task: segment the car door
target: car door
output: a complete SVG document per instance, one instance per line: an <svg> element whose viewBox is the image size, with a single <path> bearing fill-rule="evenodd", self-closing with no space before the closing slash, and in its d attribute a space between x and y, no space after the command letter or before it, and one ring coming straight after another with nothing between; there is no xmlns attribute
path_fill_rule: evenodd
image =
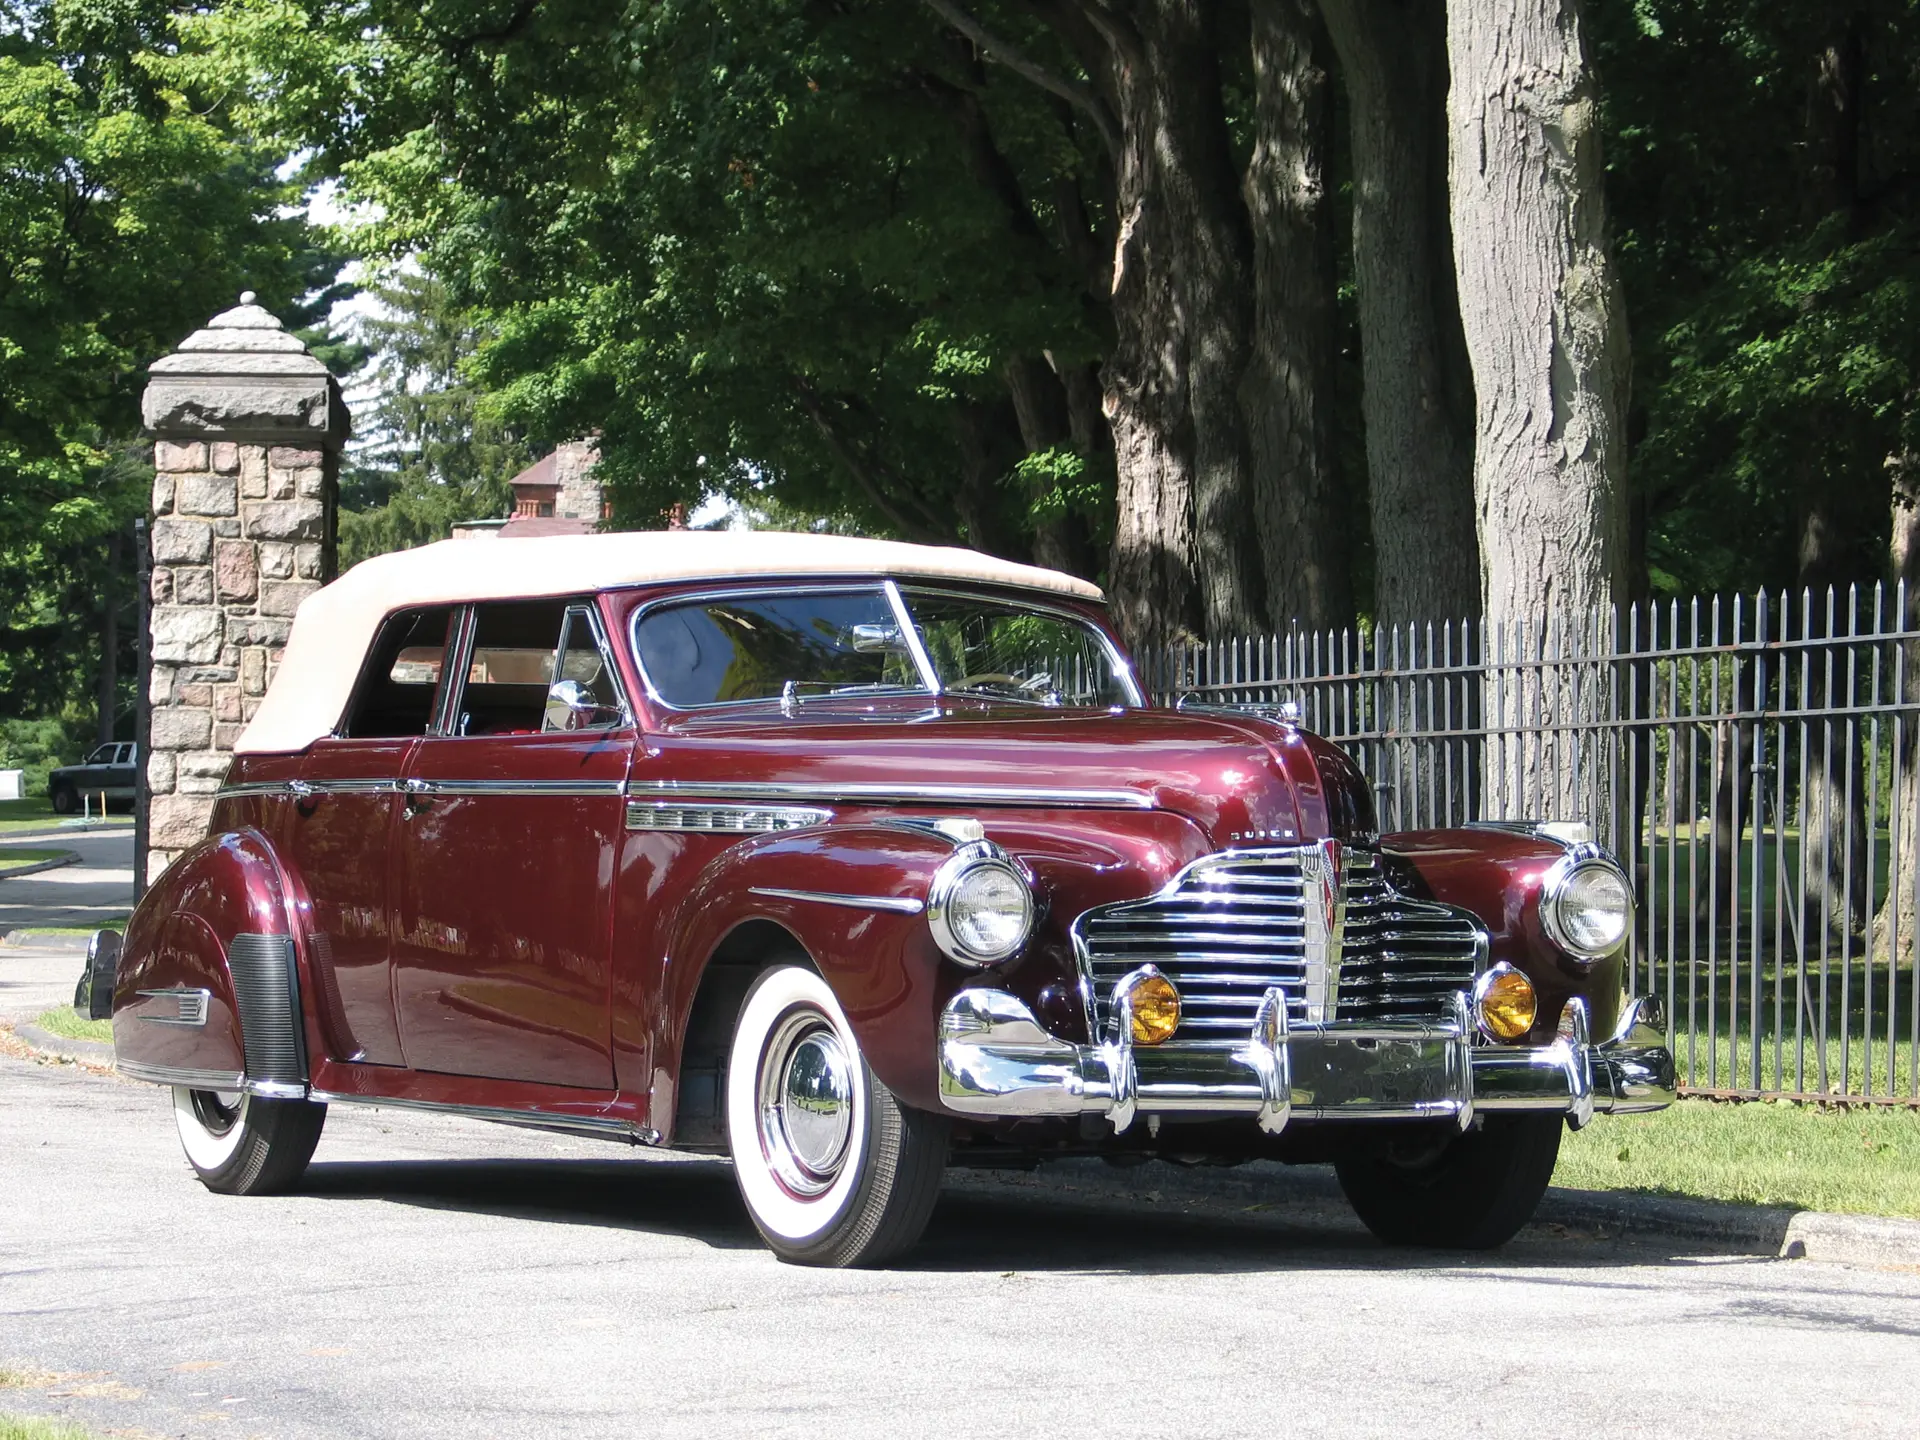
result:
<svg viewBox="0 0 1920 1440"><path fill-rule="evenodd" d="M304 760L292 814L278 838L311 905L309 928L318 1012L337 1059L387 1065L405 1064L391 985L390 848L401 811L399 790L411 753L434 724L445 698L441 687L456 607L438 606L399 612L386 620L368 656L343 722L334 734L314 742Z"/></svg>
<svg viewBox="0 0 1920 1440"><path fill-rule="evenodd" d="M470 608L456 694L443 732L421 742L408 767L395 847L393 913L395 994L405 1053L415 1069L599 1090L613 1089L609 1018L610 891L624 824L624 790L635 734L591 600L483 603ZM556 681L566 682L576 706L548 702Z"/></svg>
<svg viewBox="0 0 1920 1440"><path fill-rule="evenodd" d="M136 773L134 758L137 747L131 742L116 744L112 761L107 773L106 788L114 798L129 798L134 794Z"/></svg>

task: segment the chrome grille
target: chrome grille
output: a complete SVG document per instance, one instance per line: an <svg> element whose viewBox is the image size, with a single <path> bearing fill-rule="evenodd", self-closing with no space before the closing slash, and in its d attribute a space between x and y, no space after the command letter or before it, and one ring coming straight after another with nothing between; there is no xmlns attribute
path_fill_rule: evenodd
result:
<svg viewBox="0 0 1920 1440"><path fill-rule="evenodd" d="M1484 942L1482 928L1467 912L1402 896L1387 882L1376 851L1348 849L1345 868L1345 943L1339 992L1338 1020L1347 1022L1442 1018L1451 993L1470 988L1480 964Z"/></svg>
<svg viewBox="0 0 1920 1440"><path fill-rule="evenodd" d="M1102 907L1084 914L1072 928L1093 984L1097 1013L1107 1018L1114 984L1139 966L1151 963L1172 980L1183 996L1181 1034L1194 1039L1245 1034L1251 1027L1264 991L1278 984L1287 996L1290 1023L1308 1022L1306 888L1300 848L1226 852L1194 862L1165 892L1145 900ZM1465 911L1411 899L1393 890L1372 850L1345 846L1342 856L1345 925L1334 1023L1444 1019L1450 993L1470 988L1484 947L1482 929Z"/></svg>

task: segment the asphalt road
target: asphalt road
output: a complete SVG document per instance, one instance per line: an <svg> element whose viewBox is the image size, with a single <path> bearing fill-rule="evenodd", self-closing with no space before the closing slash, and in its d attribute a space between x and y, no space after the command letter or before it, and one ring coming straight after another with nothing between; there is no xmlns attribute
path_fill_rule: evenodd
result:
<svg viewBox="0 0 1920 1440"><path fill-rule="evenodd" d="M77 863L13 879L0 879L0 933L35 926L96 927L120 920L132 909L133 873L133 839L130 827L93 832L77 830L11 842L23 848L74 850L80 857Z"/></svg>
<svg viewBox="0 0 1920 1440"><path fill-rule="evenodd" d="M115 1435L216 1437L863 1436L1390 1435L1888 1435L1920 1434L1920 1277L1531 1231L1495 1258L1384 1252L1342 1218L1078 1211L1040 1198L949 1191L921 1250L890 1272L817 1272L781 1266L757 1245L722 1164L647 1159L601 1144L410 1113L336 1107L303 1195L249 1200L209 1195L186 1172L160 1089L0 1055L0 1366L38 1374L38 1384L0 1391L0 1412L63 1414Z"/></svg>

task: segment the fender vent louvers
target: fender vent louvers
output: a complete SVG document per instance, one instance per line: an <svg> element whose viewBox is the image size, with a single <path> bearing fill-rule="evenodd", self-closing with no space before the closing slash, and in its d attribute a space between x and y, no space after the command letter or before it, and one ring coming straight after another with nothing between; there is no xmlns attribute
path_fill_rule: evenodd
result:
<svg viewBox="0 0 1920 1440"><path fill-rule="evenodd" d="M299 1085L306 1079L293 944L286 936L245 933L235 936L227 951L239 1012L248 1079Z"/></svg>

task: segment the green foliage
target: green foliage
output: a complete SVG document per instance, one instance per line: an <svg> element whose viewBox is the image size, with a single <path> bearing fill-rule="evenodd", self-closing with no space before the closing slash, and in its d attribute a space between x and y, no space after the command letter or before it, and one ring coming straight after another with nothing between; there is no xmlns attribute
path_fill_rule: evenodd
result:
<svg viewBox="0 0 1920 1440"><path fill-rule="evenodd" d="M71 704L59 712L37 718L0 720L0 769L22 768L25 793L29 796L44 796L47 792L47 775L53 768L78 762L94 737L94 716L91 710Z"/></svg>
<svg viewBox="0 0 1920 1440"><path fill-rule="evenodd" d="M199 22L208 70L251 96L249 115L290 144L312 145L370 207L359 241L389 259L412 255L491 331L470 368L505 420L543 446L596 430L619 521L648 524L667 506L719 492L748 503L770 491L801 511L859 514L866 528L1024 549L1025 496L1002 482L1022 453L1000 369L1010 356L1050 353L1066 364L1098 356L1105 342L1080 278L1047 233L1056 215L1041 198L1078 185L1090 162L1043 93L957 49L925 13L871 0L830 8L795 0L676 0L609 6L594 0L551 0L534 8L472 0L420 9L397 0L232 0ZM1012 206L970 169L967 134L984 134L1016 183Z"/></svg>
<svg viewBox="0 0 1920 1440"><path fill-rule="evenodd" d="M276 156L230 129L216 95L179 80L174 20L185 7L160 0L15 0L0 29L0 344L0 720L59 713L87 694L101 662L99 631L108 605L132 620L130 544L113 560L108 542L144 510L152 472L139 437L138 399L146 366L246 287L300 325L325 313L339 262L299 219L282 213L300 188L275 176ZM123 673L131 675L131 623L121 626Z"/></svg>
<svg viewBox="0 0 1920 1440"><path fill-rule="evenodd" d="M1920 362L1920 234L1912 201L1920 157L1920 12L1912 0L1866 0L1841 8L1816 0L1600 0L1595 6L1605 84L1612 212L1635 340L1635 485L1647 503L1649 568L1656 593L1875 578L1885 566L1888 458L1911 445ZM1823 177L1814 82L1847 17L1856 16L1864 61L1856 162L1849 172Z"/></svg>
<svg viewBox="0 0 1920 1440"><path fill-rule="evenodd" d="M361 342L375 358L370 381L379 388L371 406L362 404L359 428L369 437L343 481L339 560L343 568L373 555L445 538L455 522L504 515L511 497L509 480L534 459L528 447L481 402L481 395L466 371L483 338L474 315L455 308L442 281L416 271L400 270L386 282L368 287L382 309L361 324Z"/></svg>

